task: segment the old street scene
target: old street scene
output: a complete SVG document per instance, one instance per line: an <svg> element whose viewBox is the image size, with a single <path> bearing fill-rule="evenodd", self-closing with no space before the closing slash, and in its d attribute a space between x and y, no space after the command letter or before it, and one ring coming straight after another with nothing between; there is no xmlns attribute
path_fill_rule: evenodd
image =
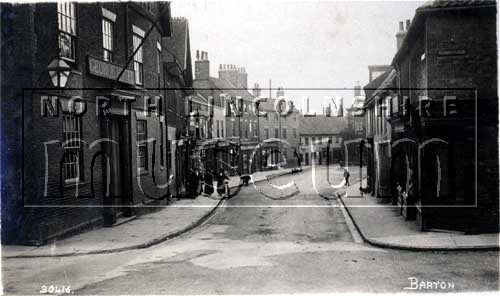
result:
<svg viewBox="0 0 500 296"><path fill-rule="evenodd" d="M497 2L488 0L432 1L364 2L198 1L1 3L1 251L2 293L10 295L57 294L107 295L188 294L296 294L350 292L380 293L499 292L499 193L497 31Z"/></svg>

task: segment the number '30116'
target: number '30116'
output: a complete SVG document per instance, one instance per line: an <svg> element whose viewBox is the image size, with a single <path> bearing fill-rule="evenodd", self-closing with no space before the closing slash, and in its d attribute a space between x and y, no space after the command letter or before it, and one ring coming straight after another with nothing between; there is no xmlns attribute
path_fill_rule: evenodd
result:
<svg viewBox="0 0 500 296"><path fill-rule="evenodd" d="M42 285L40 291L40 293L45 294L53 294L51 293L58 294L64 293L68 294L71 293L71 286L67 285L69 286L61 285L62 286L54 285Z"/></svg>

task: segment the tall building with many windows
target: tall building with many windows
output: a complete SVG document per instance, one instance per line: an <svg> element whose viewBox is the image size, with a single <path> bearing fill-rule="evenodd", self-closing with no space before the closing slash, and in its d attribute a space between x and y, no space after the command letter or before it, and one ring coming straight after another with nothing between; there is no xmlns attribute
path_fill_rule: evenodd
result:
<svg viewBox="0 0 500 296"><path fill-rule="evenodd" d="M210 100L213 100L215 106L220 107L224 109L224 121L220 121L220 127L224 127L223 131L220 135L222 139L218 143L217 151L221 151L222 154L216 157L223 157L230 166L223 167L220 162L211 166L217 166L217 171L222 170L231 175L240 174L248 174L257 169L256 161L253 156L253 151L258 143L258 125L253 103L254 96L247 89L247 74L244 68L225 64L219 66L218 78L210 76L210 63L207 52L201 51L201 55L196 57L195 66L195 78L194 85L195 91Z"/></svg>
<svg viewBox="0 0 500 296"><path fill-rule="evenodd" d="M2 150L5 167L11 168L12 173L2 175L2 184L10 184L2 190L2 241L29 244L39 244L91 225L111 226L142 212L141 208L133 206L142 203L164 203L169 191L154 184L166 184L168 177L166 154L166 119L164 98L168 96L162 89L166 86L162 54L165 50L162 40L172 35L169 2L125 3L87 3L59 2L24 5L2 4L2 14L10 16L2 22L3 32L1 85L2 107L2 133L8 147L18 147L12 150Z"/></svg>

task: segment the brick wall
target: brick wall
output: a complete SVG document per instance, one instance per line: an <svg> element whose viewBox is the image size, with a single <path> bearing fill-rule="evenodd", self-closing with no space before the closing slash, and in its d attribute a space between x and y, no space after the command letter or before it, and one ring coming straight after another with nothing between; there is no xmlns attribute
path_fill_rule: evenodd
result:
<svg viewBox="0 0 500 296"><path fill-rule="evenodd" d="M438 144L429 144L423 151L424 159L430 155L440 154L442 162L442 176L448 184L442 184L450 189L446 196L436 197L428 177L435 174L425 162L419 175L419 193L426 204L436 204L473 205L477 202L477 206L462 208L429 208L424 210L427 216L428 227L460 229L472 232L498 231L498 139L498 129L497 64L496 16L495 10L473 8L469 9L429 14L422 23L423 32L413 39L408 54L400 60L398 73L401 80L401 87L423 88L428 87L428 91L422 90L411 91L411 100L418 114L418 95L427 95L435 101L430 117L413 114L413 133L419 144L434 138L445 140L448 144L446 149L438 148ZM445 95L457 97L458 113L455 117L443 114L443 99ZM409 93L405 90L401 90L402 96ZM477 168L477 184L474 182ZM477 147L476 144L476 126L477 128Z"/></svg>
<svg viewBox="0 0 500 296"><path fill-rule="evenodd" d="M56 95L62 98L79 96L87 102L87 112L82 118L82 139L89 144L107 135L105 131L105 119L96 117L95 97L99 95L110 97L123 88L136 98L130 116L123 119L129 123L130 133L128 157L130 172L123 172L125 181L130 178L133 205L151 201L144 196L144 192L157 197L166 192L157 188L151 178L154 172L156 184L164 184L167 179L166 170L159 167L160 118L153 115L147 118L143 116L144 96L153 96L161 94L158 90L151 91L146 89L161 87L161 79L157 72L157 41L161 40L160 32L155 28L144 44L144 88L136 88L88 74L87 56L102 59L102 18L101 3L76 4L77 26L76 59L71 65L73 70L65 90L53 90L47 71L47 64L58 55L57 40L57 4L47 4L4 6L14 10L12 41L2 49L2 77L8 77L2 80L2 109L7 111L8 122L15 123L5 135L12 135L12 142L5 142L10 149L2 149L2 159L12 159L11 163L2 163L14 173L3 176L3 190L2 211L10 214L2 215L3 242L38 244L90 225L101 224L104 212L103 203L108 203L103 196L105 191L104 156L97 157L93 168L95 198L75 198L76 185L59 185L59 165L63 152L59 145L49 145L46 162L44 142L63 139L63 122L61 117L41 117L40 112L40 95ZM127 11L122 3L105 3L106 8L118 15L114 24L114 63L124 65L132 50L132 23L147 31L151 25L137 10L141 6L130 4L136 8ZM152 144L147 148L149 167L147 173L141 176L142 190L137 181L136 121L139 117L147 121L147 137L156 139L156 165L152 166L153 150ZM92 151L84 148L83 178L78 186L78 196L91 195L91 163L96 151L107 149L99 143ZM21 98L25 103L24 184L25 192L24 201L26 205L40 205L44 207L22 207L21 184L21 121ZM44 198L46 167L48 173L47 194L61 197L55 198ZM21 89L30 87L50 89L34 91L26 91L23 99ZM116 99L112 99L113 107L122 108ZM110 88L102 91L91 89L97 87ZM3 63L10 60L17 63ZM132 62L127 68L133 69Z"/></svg>

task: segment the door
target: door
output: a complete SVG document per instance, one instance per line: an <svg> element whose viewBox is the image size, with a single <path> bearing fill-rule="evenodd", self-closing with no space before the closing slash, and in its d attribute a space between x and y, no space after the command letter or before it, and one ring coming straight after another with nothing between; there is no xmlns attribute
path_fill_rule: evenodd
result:
<svg viewBox="0 0 500 296"><path fill-rule="evenodd" d="M130 207L132 203L132 187L131 177L130 162L130 156L131 150L129 136L130 132L128 119L117 117L112 117L110 124L109 133L110 139L117 143L110 145L110 168L111 172L110 181L110 192L113 196L117 196L121 197L114 200L115 212L122 212L126 216L132 215Z"/></svg>

